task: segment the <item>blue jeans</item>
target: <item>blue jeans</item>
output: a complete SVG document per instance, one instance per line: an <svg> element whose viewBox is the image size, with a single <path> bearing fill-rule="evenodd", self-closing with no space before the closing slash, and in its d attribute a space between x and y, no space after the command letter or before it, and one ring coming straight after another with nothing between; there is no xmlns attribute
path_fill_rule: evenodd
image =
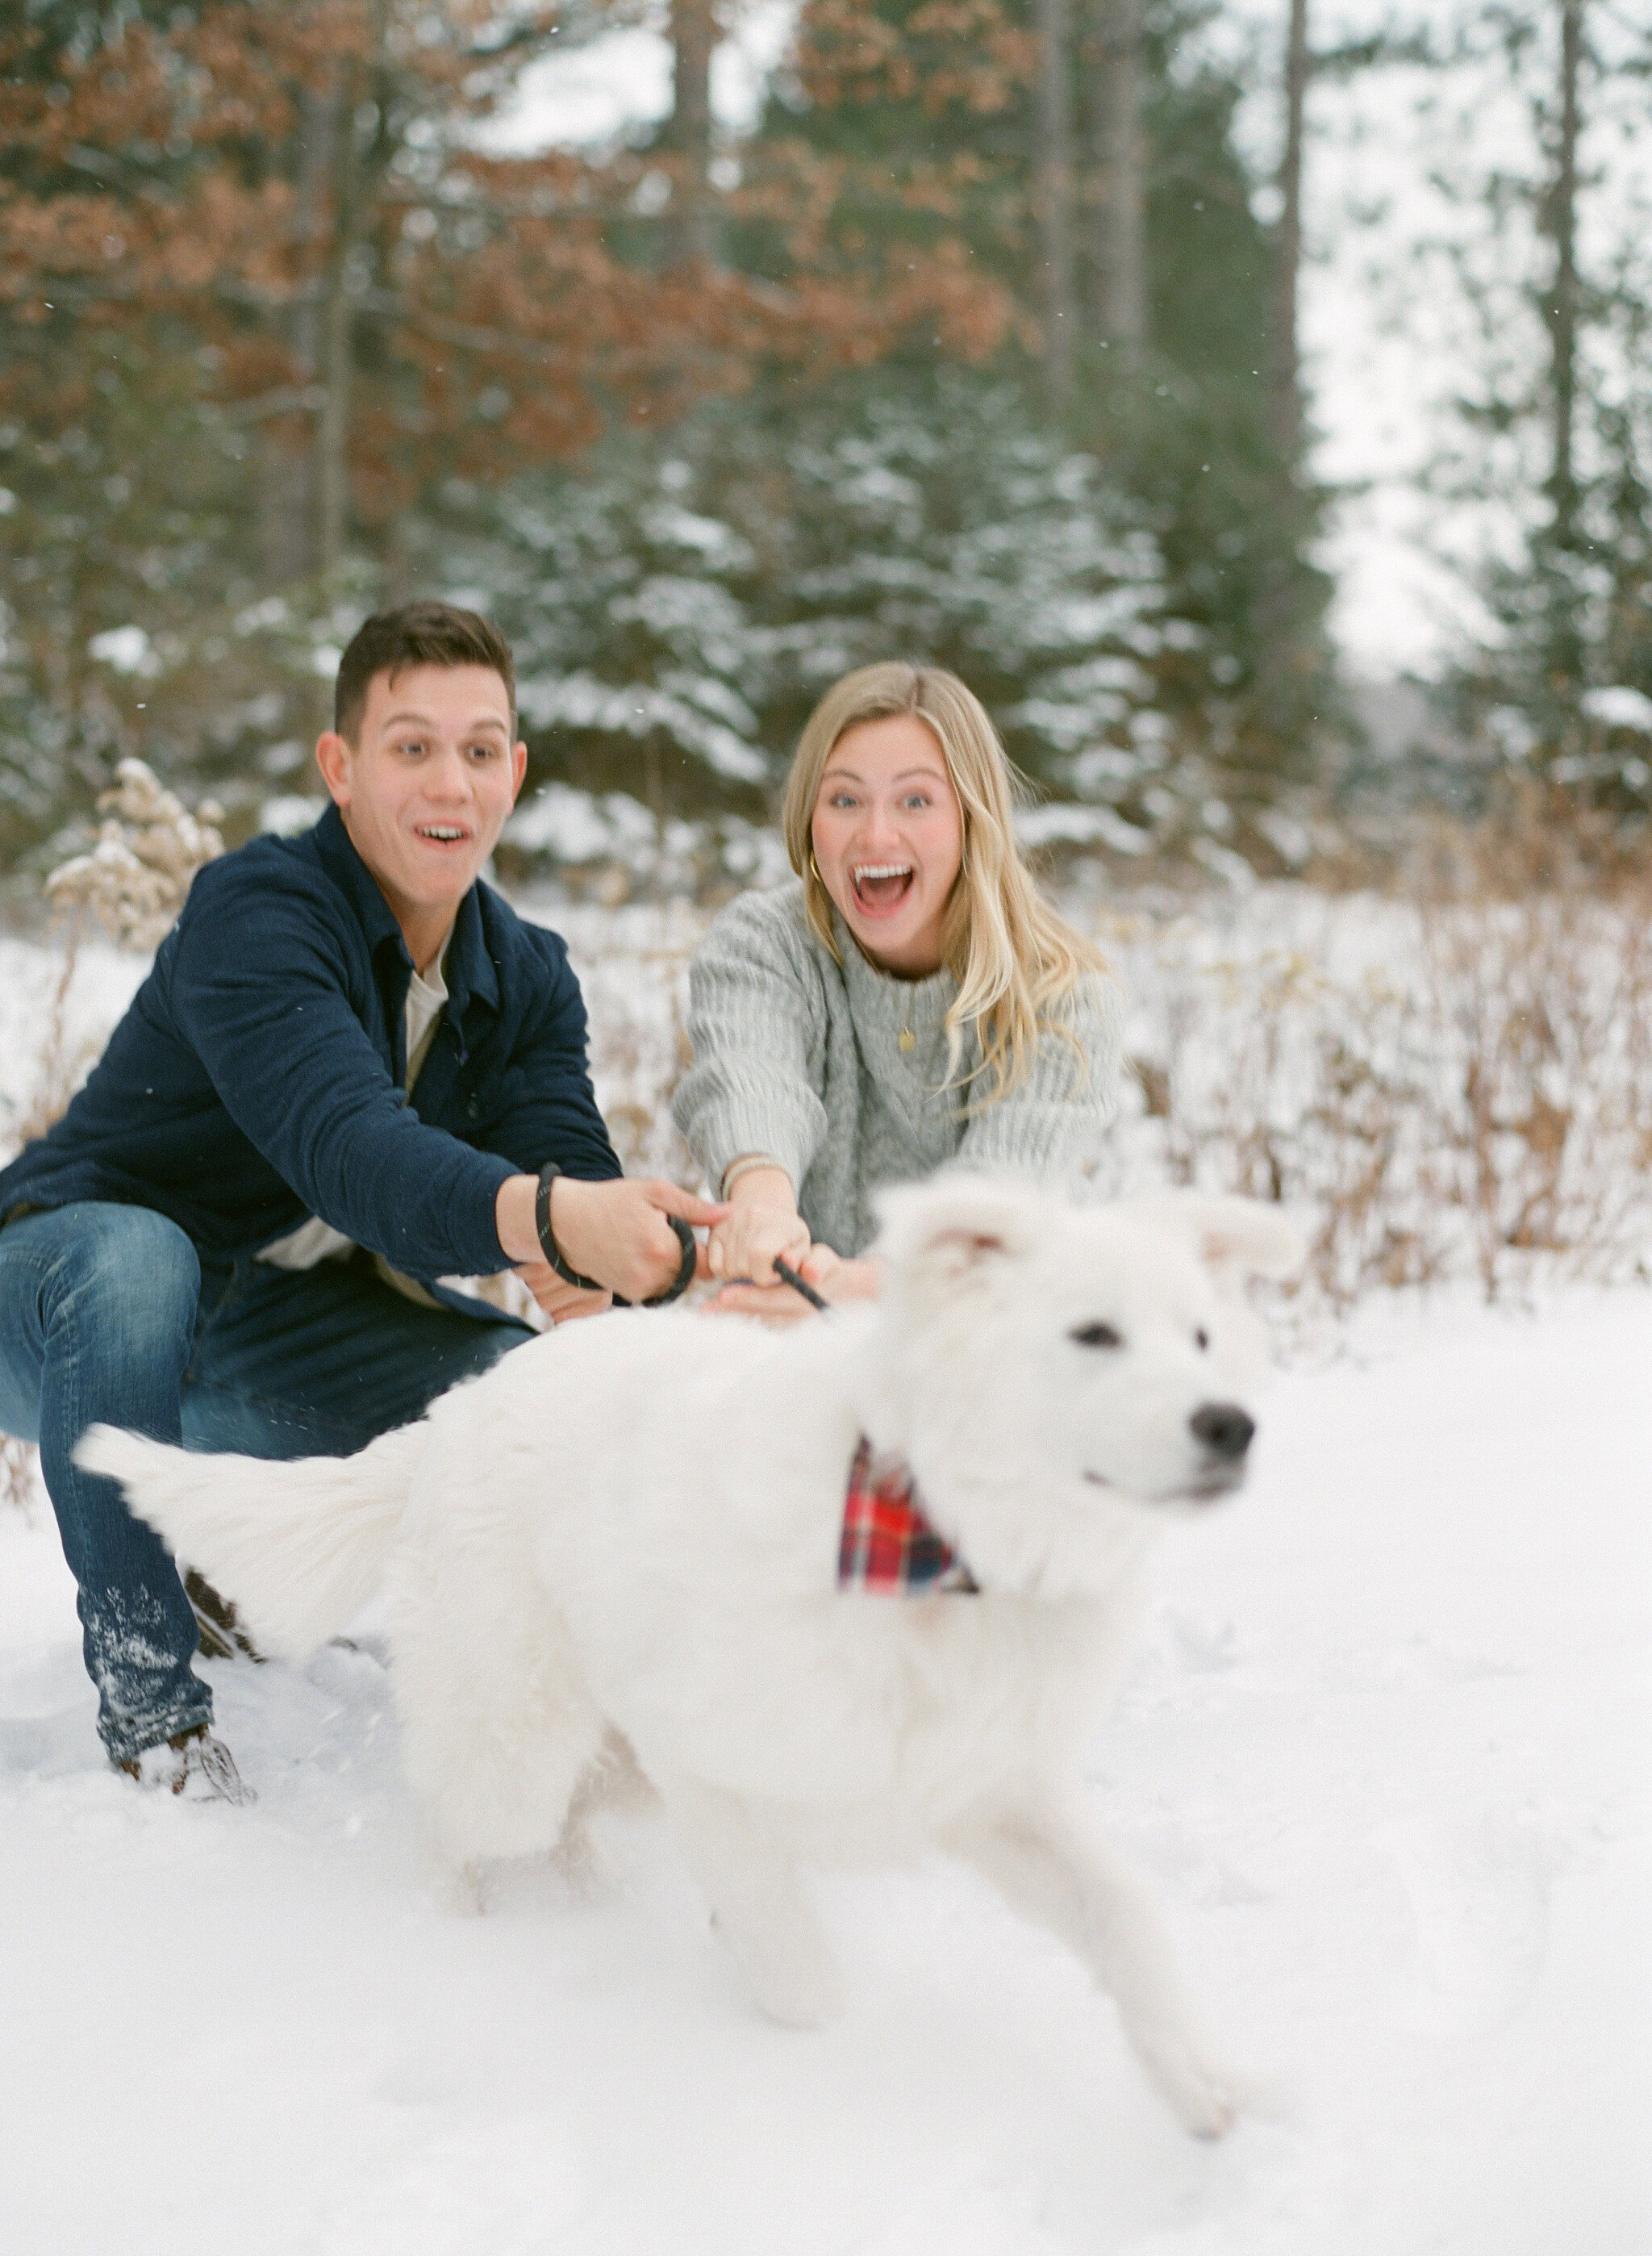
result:
<svg viewBox="0 0 1652 2256"><path fill-rule="evenodd" d="M77 1469L71 1450L87 1427L98 1421L186 1446L275 1458L352 1454L380 1434L411 1421L451 1385L482 1371L534 1334L516 1322L486 1322L414 1304L382 1284L363 1256L293 1273L251 1260L206 1270L188 1235L162 1215L139 1206L87 1202L20 1216L0 1228L0 1431L39 1443L43 1475L77 1586L86 1666L99 1694L98 1730L112 1761L122 1762L212 1717L211 1689L191 1669L197 1625L172 1560L154 1532L128 1512L116 1483Z"/></svg>

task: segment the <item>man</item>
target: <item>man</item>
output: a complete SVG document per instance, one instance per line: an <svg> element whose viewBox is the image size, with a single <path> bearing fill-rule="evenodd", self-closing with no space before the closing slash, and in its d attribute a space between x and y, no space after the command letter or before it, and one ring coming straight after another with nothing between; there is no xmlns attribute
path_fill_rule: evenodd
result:
<svg viewBox="0 0 1652 2256"><path fill-rule="evenodd" d="M334 806L302 839L262 838L202 869L148 976L65 1117L0 1174L0 1431L36 1441L79 1597L85 1659L99 1696L98 1730L112 1762L142 1778L240 1796L233 1764L210 1732L212 1692L191 1668L199 1625L170 1557L109 1482L80 1471L71 1453L85 1427L100 1421L200 1447L276 1456L352 1453L532 1335L525 1327L436 1281L515 1266L554 1322L658 1294L678 1275L681 1249L668 1216L709 1223L726 1213L661 1181L624 1181L592 1094L583 1001L559 938L519 920L479 878L524 779L510 652L496 629L473 613L422 602L369 618L340 662L334 721L315 751ZM535 1214L547 1162L554 1164L543 1237Z"/></svg>

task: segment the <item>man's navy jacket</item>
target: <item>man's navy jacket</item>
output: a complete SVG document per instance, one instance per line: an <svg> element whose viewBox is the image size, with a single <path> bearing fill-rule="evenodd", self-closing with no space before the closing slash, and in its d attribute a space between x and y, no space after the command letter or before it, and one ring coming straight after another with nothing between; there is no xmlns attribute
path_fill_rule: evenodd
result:
<svg viewBox="0 0 1652 2256"><path fill-rule="evenodd" d="M506 1178L555 1160L572 1176L600 1181L622 1173L590 1087L584 1004L559 937L524 921L479 881L461 901L443 969L449 999L411 1097L404 1095L404 1002L412 966L397 921L334 808L295 841L263 836L198 871L179 918L90 1077L58 1124L0 1174L0 1219L13 1208L102 1199L152 1208L181 1225L207 1259L221 1264L257 1251L313 1214L416 1280L493 1273L508 1264L495 1224L495 1196Z"/></svg>

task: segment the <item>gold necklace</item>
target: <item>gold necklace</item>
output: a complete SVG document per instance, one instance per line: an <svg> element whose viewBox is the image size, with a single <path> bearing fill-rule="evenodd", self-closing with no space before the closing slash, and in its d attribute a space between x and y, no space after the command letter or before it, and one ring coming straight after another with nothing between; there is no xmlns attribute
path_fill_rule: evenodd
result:
<svg viewBox="0 0 1652 2256"><path fill-rule="evenodd" d="M916 1036L909 1023L902 1027L897 1038L898 1047L902 1053L909 1053L914 1049L916 1043Z"/></svg>

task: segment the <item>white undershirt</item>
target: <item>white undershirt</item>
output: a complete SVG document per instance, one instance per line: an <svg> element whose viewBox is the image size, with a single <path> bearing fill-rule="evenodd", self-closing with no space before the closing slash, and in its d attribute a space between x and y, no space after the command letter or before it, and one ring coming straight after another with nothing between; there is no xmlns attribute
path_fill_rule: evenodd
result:
<svg viewBox="0 0 1652 2256"><path fill-rule="evenodd" d="M433 1040L439 1016L449 997L444 976L446 947L426 978L415 969L410 979L404 1005L405 1089L410 1096ZM257 1258L288 1271L307 1270L327 1259L343 1258L355 1250L355 1241L315 1216L258 1251ZM382 1277L422 1303L432 1306L428 1295L379 1258L376 1263Z"/></svg>

